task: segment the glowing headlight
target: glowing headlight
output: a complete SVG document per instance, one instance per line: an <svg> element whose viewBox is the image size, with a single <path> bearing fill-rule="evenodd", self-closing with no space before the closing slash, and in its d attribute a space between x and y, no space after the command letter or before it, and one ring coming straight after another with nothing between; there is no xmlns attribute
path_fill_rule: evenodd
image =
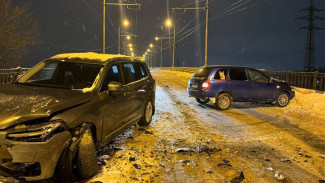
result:
<svg viewBox="0 0 325 183"><path fill-rule="evenodd" d="M31 125L27 126L23 124L21 125L17 125L12 128L8 130L7 137L8 140L16 141L35 142L43 142L49 139L54 135L61 132L66 130L66 127L62 124L64 123L57 121L53 121L55 122L44 123L35 125Z"/></svg>

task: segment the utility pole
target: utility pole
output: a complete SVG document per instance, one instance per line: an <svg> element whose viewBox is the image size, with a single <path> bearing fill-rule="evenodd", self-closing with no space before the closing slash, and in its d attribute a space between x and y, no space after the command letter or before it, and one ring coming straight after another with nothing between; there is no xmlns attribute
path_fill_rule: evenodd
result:
<svg viewBox="0 0 325 183"><path fill-rule="evenodd" d="M138 7L139 10L140 8L142 5L143 4L133 3L126 4L124 3L106 3L106 0L103 0L103 52L105 55L105 40L106 42L105 33L105 18L106 14L105 13L105 9L106 5L115 6L125 6L129 7L130 6L134 6Z"/></svg>
<svg viewBox="0 0 325 183"><path fill-rule="evenodd" d="M317 20L324 20L324 18L317 16L315 16L315 11L319 12L320 11L324 11L320 9L316 9L314 6L313 0L310 0L310 6L307 8L300 10L303 11L308 11L308 15L300 17L295 18L298 19L308 20L308 26L299 28L300 29L307 29L308 31L307 36L306 49L304 67L304 71L307 72L314 72L315 70L315 65L314 46L314 32L315 30L324 29L320 27L314 25L314 21Z"/></svg>
<svg viewBox="0 0 325 183"><path fill-rule="evenodd" d="M120 47L121 41L121 37L127 37L128 40L130 40L132 36L133 37L137 38L139 36L137 35L129 34L121 35L121 31L119 26L118 32L119 30L118 41L118 54L120 54Z"/></svg>
<svg viewBox="0 0 325 183"><path fill-rule="evenodd" d="M161 51L160 60L160 69L162 66L162 62L163 54L162 41L165 39L174 39L174 37L155 37L156 42L157 41L160 40L160 53Z"/></svg>
<svg viewBox="0 0 325 183"><path fill-rule="evenodd" d="M209 14L209 0L206 0L206 4L205 7L191 8L172 8L172 10L185 10L183 11L188 10L205 10L206 12L206 22L205 39L205 64L203 65L207 66L208 64L208 30Z"/></svg>
<svg viewBox="0 0 325 183"><path fill-rule="evenodd" d="M106 32L105 27L105 8L106 0L103 0L103 54L105 54L105 43L106 39L105 38L105 30Z"/></svg>
<svg viewBox="0 0 325 183"><path fill-rule="evenodd" d="M173 41L173 60L172 67L176 66L175 65L175 55L176 41L176 30L175 32L176 28L175 29L176 25L174 25Z"/></svg>
<svg viewBox="0 0 325 183"><path fill-rule="evenodd" d="M208 29L209 13L209 0L206 0L206 24L205 39L205 66L208 66Z"/></svg>

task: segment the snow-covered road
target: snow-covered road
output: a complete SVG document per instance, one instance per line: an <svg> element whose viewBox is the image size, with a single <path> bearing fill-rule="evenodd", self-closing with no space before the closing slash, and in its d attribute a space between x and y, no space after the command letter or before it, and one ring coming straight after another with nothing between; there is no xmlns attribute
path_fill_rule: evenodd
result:
<svg viewBox="0 0 325 183"><path fill-rule="evenodd" d="M242 180L246 182L316 182L325 179L325 135L324 118L312 114L308 115L297 110L296 101L292 101L292 105L282 109L271 105L253 104L241 104L235 103L228 111L217 111L212 104L202 105L197 103L194 98L188 97L186 90L188 80L190 75L181 72L153 70L152 73L157 82L156 113L150 126L145 128L135 126L119 137L110 145L99 153L100 173L85 182L93 182L97 181L106 182L234 182Z"/></svg>

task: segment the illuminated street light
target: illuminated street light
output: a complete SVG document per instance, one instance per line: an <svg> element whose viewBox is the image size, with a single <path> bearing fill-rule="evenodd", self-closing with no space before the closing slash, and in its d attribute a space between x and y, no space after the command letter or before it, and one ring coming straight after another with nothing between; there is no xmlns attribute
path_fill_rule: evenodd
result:
<svg viewBox="0 0 325 183"><path fill-rule="evenodd" d="M168 19L165 21L165 25L170 28L173 24L171 20L172 19Z"/></svg>
<svg viewBox="0 0 325 183"><path fill-rule="evenodd" d="M131 46L130 51L133 51L133 48Z"/></svg>
<svg viewBox="0 0 325 183"><path fill-rule="evenodd" d="M127 45L131 48L133 45L130 43Z"/></svg>
<svg viewBox="0 0 325 183"><path fill-rule="evenodd" d="M123 24L125 27L129 26L129 22L126 18L123 22Z"/></svg>
<svg viewBox="0 0 325 183"><path fill-rule="evenodd" d="M150 48L154 48L152 47L155 45L151 44L149 46Z"/></svg>
<svg viewBox="0 0 325 183"><path fill-rule="evenodd" d="M155 37L155 40L158 41L159 39L159 37Z"/></svg>
<svg viewBox="0 0 325 183"><path fill-rule="evenodd" d="M175 25L173 25L172 21L169 19L168 18L165 22L165 25L169 28L171 28L173 26L174 31L172 32L174 32L173 37L174 37L173 44L173 60L172 67L174 67L175 63L175 55L176 41L176 30Z"/></svg>
<svg viewBox="0 0 325 183"><path fill-rule="evenodd" d="M150 49L147 49L147 52L150 52Z"/></svg>
<svg viewBox="0 0 325 183"><path fill-rule="evenodd" d="M123 23L119 25L118 30L118 35L119 33L118 38L118 44L119 42L118 49L118 54L120 54L120 44L121 40L120 42L121 38L120 39L121 35L121 25L123 24L124 27L128 27L129 25L129 21L126 19L122 22Z"/></svg>
<svg viewBox="0 0 325 183"><path fill-rule="evenodd" d="M126 38L128 39L126 40L130 40L131 38L132 37L128 35Z"/></svg>

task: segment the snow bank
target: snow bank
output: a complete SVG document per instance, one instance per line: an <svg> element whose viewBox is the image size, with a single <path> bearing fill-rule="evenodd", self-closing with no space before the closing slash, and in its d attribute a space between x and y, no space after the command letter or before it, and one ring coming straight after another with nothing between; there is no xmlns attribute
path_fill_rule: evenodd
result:
<svg viewBox="0 0 325 183"><path fill-rule="evenodd" d="M304 114L315 116L317 116L325 119L325 92L318 91L314 90L306 89L295 87L293 87L294 92L295 90L296 97L290 102L289 106L288 106L283 109L287 111L292 111Z"/></svg>

